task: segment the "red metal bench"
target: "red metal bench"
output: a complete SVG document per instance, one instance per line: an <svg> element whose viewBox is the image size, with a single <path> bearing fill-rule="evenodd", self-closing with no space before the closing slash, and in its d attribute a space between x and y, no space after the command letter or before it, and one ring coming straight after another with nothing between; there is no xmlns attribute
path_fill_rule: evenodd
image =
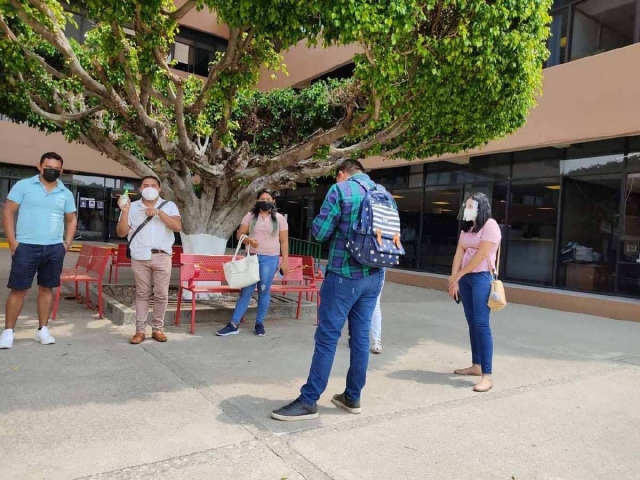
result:
<svg viewBox="0 0 640 480"><path fill-rule="evenodd" d="M114 249L114 253L109 272L109 283L111 284L113 270L115 270L115 276L114 280L117 285L119 277L119 268L132 267L131 259L126 256L127 244L120 244ZM172 268L180 268L180 256L183 251L183 247L174 245L172 248Z"/></svg>
<svg viewBox="0 0 640 480"><path fill-rule="evenodd" d="M180 283L178 294L176 317L174 324L180 327L180 316L183 290L191 292L191 334L195 334L196 304L196 298L198 293L218 293L239 292L240 289L233 288L226 284L223 268L223 264L229 262L234 257L230 255L201 255L181 254ZM289 257L289 271L285 276L281 285L274 284L271 289L272 293L299 293L296 315L296 319L300 318L302 295L308 293L318 293L319 289L314 282L304 285L304 265L301 257ZM195 282L220 282L220 285L198 284ZM300 282L296 286L288 282ZM318 305L320 300L318 295Z"/></svg>
<svg viewBox="0 0 640 480"><path fill-rule="evenodd" d="M73 282L77 285L80 281L86 284L86 295L88 306L90 301L90 296L89 291L90 283L96 283L98 288L98 308L99 318L103 318L103 278L107 264L112 254L112 248L91 247L91 254L88 266L86 272L71 270L63 273L60 278L61 284L57 290L52 313L52 319L55 320L57 315L63 283Z"/></svg>
<svg viewBox="0 0 640 480"><path fill-rule="evenodd" d="M91 256L92 246L87 244L83 244L76 263L75 267L69 268L64 268L62 274L64 276L70 276L74 274L85 274L87 271ZM75 283L75 295L77 301L79 298L79 283L77 280ZM89 304L89 300L87 297L87 304Z"/></svg>

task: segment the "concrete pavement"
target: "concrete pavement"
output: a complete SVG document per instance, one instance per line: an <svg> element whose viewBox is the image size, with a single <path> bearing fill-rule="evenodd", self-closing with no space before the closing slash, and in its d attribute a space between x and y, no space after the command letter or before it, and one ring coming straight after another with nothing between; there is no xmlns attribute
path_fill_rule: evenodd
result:
<svg viewBox="0 0 640 480"><path fill-rule="evenodd" d="M640 324L514 305L493 316L495 389L486 394L473 393L472 379L456 377L449 372L469 362L468 335L461 308L442 293L388 283L383 294L383 354L372 356L362 415L351 415L332 406L331 394L343 391L349 353L345 338L341 340L329 387L320 403L320 418L309 422L283 423L269 419L270 411L295 398L308 373L315 329L312 320L272 319L267 322L267 337L255 338L249 325L236 337L218 338L213 335L219 325L199 325L196 335L188 335L186 328L168 328L169 342L162 344L149 340L136 347L127 343L134 326L117 327L70 301L63 303L60 319L50 326L58 344L44 347L33 340L37 324L32 296L17 328L17 342L12 350L0 352L0 479L144 478L163 479L364 479L375 478L488 479L636 479L640 470ZM0 251L0 275L6 284L8 257Z"/></svg>

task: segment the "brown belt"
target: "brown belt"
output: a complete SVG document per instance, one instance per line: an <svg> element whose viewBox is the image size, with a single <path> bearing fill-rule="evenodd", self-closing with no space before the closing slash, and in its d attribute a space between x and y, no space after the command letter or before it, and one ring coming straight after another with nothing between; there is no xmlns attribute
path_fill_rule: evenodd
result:
<svg viewBox="0 0 640 480"><path fill-rule="evenodd" d="M168 255L165 251L157 249L151 249L151 253L154 254L166 254Z"/></svg>

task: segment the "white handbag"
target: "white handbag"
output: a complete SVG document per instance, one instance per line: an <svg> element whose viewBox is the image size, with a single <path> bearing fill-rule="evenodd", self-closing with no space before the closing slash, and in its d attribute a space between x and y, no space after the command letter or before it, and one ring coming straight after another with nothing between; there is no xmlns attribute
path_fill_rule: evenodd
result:
<svg viewBox="0 0 640 480"><path fill-rule="evenodd" d="M237 256L242 245L242 240L248 236L244 235L240 239L239 243L232 260L223 265L224 274L228 285L233 288L245 288L260 281L258 255L250 255L250 245L246 244L246 256L238 259Z"/></svg>

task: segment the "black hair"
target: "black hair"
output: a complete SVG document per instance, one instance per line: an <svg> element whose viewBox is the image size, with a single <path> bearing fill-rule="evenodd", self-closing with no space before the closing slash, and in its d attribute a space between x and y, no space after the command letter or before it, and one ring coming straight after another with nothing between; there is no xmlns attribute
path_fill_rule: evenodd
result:
<svg viewBox="0 0 640 480"><path fill-rule="evenodd" d="M250 223L250 231L254 230L260 211L258 204L260 197L265 193L269 194L273 200L273 206L270 212L272 223L272 235L275 236L278 232L278 225L276 204L274 195L270 189L262 189L257 192L256 198L256 202L254 206L251 211L253 217Z"/></svg>
<svg viewBox="0 0 640 480"><path fill-rule="evenodd" d="M492 218L490 201L486 194L478 192L466 196L466 197L462 205L458 219L462 220L462 231L467 232L478 233L484 226L488 220ZM469 199L475 200L478 204L478 215L475 222L463 220L464 210Z"/></svg>
<svg viewBox="0 0 640 480"><path fill-rule="evenodd" d="M140 181L141 185L147 179L152 179L156 181L159 187L161 186L160 180L155 176L151 175L149 175L142 177L142 179Z"/></svg>
<svg viewBox="0 0 640 480"><path fill-rule="evenodd" d="M365 169L361 162L355 159L345 159L337 165L336 170L336 175L341 172L344 172L350 175L354 175L356 173L364 173Z"/></svg>
<svg viewBox="0 0 640 480"><path fill-rule="evenodd" d="M64 163L63 158L58 154L54 152L45 152L41 157L40 161L40 165L42 165L46 159L52 159L58 161L63 165Z"/></svg>

